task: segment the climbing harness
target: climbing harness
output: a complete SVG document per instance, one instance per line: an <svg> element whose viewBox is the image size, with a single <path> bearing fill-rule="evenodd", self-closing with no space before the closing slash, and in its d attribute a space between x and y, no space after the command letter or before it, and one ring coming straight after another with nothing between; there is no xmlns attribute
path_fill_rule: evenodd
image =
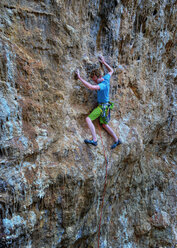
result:
<svg viewBox="0 0 177 248"><path fill-rule="evenodd" d="M110 102L106 103L101 103L97 106L101 109L102 112L100 117L102 118L103 122L103 123L107 124L110 120L110 110L112 110L114 105L114 104L113 102Z"/></svg>
<svg viewBox="0 0 177 248"><path fill-rule="evenodd" d="M103 198L101 207L100 220L99 224L98 239L98 248L99 248L100 234L101 225L102 215L103 208L104 202L104 198L106 190L107 180L107 171L108 163L106 155L104 146L101 134L101 129L99 124L98 123L99 129L99 131L100 135L103 148L105 158L106 164L106 170L105 181L104 185Z"/></svg>

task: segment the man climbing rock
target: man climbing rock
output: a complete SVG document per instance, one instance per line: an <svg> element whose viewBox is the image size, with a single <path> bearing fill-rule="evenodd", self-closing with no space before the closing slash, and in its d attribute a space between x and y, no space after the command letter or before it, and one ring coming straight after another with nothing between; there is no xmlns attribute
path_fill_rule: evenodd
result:
<svg viewBox="0 0 177 248"><path fill-rule="evenodd" d="M91 76L92 80L98 85L93 85L84 80L80 75L79 71L78 69L76 73L78 78L88 89L97 91L97 99L98 105L90 114L86 119L87 124L89 128L91 131L92 136L92 140L85 139L84 141L86 144L90 144L96 146L97 146L97 138L95 128L92 121L100 117L100 124L101 122L103 128L112 136L114 140L114 144L111 146L111 150L117 147L121 142L117 137L115 133L112 129L108 124L108 123L110 119L110 111L113 107L113 103L109 103L109 99L110 79L113 73L113 68L110 67L105 61L103 56L99 56L99 61L104 65L105 65L108 70L108 74L104 76L102 76L101 71L98 69L93 70L90 76Z"/></svg>

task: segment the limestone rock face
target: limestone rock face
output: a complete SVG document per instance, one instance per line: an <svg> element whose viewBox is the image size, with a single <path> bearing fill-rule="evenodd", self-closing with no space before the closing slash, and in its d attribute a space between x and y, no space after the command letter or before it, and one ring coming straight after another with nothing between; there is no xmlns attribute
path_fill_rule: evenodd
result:
<svg viewBox="0 0 177 248"><path fill-rule="evenodd" d="M98 147L87 146L82 140L91 136L85 121L86 117L96 105L96 93L85 88L74 76L75 69L79 68L83 77L89 81L89 72L98 62L98 54L104 55L105 59L115 70L111 80L110 98L115 104L110 125L119 136L123 144L114 150L109 150L113 140L104 130L101 133L108 161L108 175L103 210L99 243L101 248L157 248L174 248L177 239L175 198L176 194L176 180L175 176L176 164L176 86L177 72L175 67L176 57L176 6L174 0L140 0L136 1L130 0L78 0L39 0L0 0L0 7L0 164L1 168L0 181L0 247L41 248L96 248L98 243L98 233L106 170L104 153L97 120L95 122L98 138ZM104 73L108 72L103 67Z"/></svg>

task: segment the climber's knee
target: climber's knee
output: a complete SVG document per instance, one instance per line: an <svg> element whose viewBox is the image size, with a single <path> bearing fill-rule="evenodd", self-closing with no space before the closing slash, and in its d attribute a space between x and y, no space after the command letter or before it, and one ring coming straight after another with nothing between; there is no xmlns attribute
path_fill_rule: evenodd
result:
<svg viewBox="0 0 177 248"><path fill-rule="evenodd" d="M92 120L88 117L85 118L87 119L85 119L87 123L91 121Z"/></svg>

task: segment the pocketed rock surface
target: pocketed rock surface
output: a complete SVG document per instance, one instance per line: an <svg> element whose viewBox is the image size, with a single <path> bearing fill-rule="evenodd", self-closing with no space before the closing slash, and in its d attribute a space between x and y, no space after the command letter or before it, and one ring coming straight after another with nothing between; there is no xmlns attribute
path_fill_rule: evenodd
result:
<svg viewBox="0 0 177 248"><path fill-rule="evenodd" d="M100 235L100 248L174 248L177 239L176 220L176 144L176 94L177 72L175 67L176 59L176 4L174 0L149 1L118 0L112 1L76 0L39 0L0 0L0 6L0 168L0 247L41 248L97 248L98 232L106 170L104 153L97 120L95 124L98 138L98 147L88 146L82 140L91 137L85 119L96 105L96 93L85 88L74 76L75 69L80 69L82 76L90 82L89 72L98 62L98 55L103 54L105 59L115 70L111 80L110 99L115 103L110 124L124 144L110 151L113 140L102 128L101 133L108 162L108 173ZM108 72L103 67L104 73Z"/></svg>

